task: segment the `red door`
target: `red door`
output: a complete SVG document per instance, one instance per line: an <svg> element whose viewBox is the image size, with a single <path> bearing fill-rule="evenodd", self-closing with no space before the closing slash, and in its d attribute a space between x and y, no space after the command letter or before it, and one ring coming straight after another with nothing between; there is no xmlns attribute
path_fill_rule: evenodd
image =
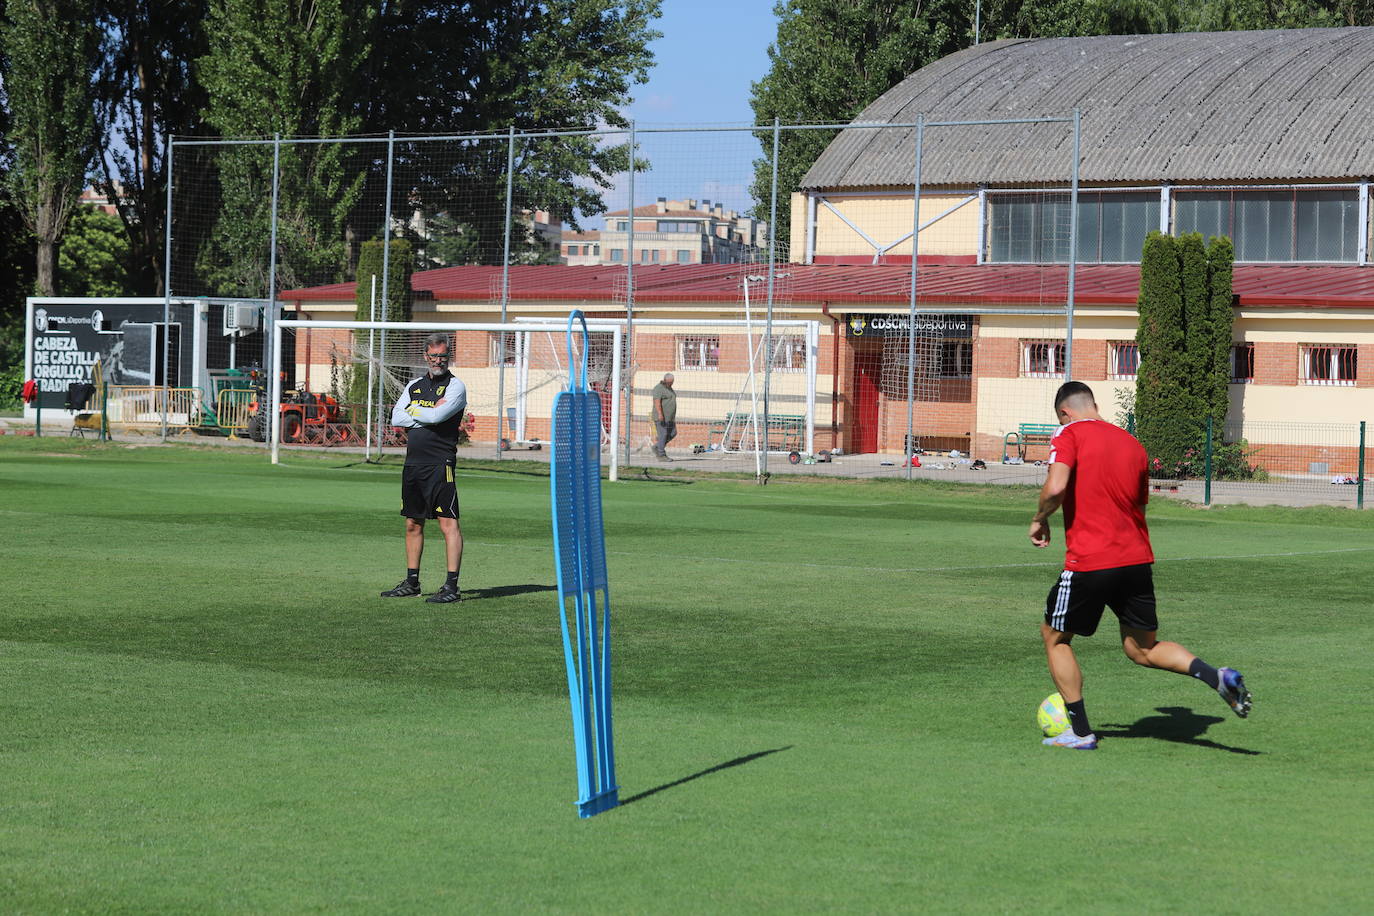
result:
<svg viewBox="0 0 1374 916"><path fill-rule="evenodd" d="M878 451L879 377L881 353L856 349L852 390L854 411L852 447L856 453L873 453Z"/></svg>

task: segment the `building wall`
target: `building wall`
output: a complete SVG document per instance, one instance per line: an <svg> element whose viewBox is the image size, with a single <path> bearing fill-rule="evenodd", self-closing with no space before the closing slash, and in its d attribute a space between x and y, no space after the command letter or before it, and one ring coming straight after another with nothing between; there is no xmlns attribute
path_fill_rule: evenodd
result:
<svg viewBox="0 0 1374 916"><path fill-rule="evenodd" d="M829 207L818 202L816 206L815 254L825 256L872 256L878 253L875 242L884 255L910 256L912 249L910 240L913 224L912 195L909 190L888 196L846 195L840 191L824 194ZM923 193L920 208L921 224L940 218L922 231L920 254L941 256L974 256L978 250L979 205L976 198L941 217L947 211L969 198L974 192L956 193ZM791 261L800 262L805 258L807 200L804 194L792 196L792 226ZM870 238L871 242L855 231L855 226Z"/></svg>

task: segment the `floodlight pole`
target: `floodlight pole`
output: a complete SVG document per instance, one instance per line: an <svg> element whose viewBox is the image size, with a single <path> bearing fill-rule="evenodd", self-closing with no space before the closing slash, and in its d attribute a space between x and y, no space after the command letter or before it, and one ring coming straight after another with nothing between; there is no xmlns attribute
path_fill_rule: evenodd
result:
<svg viewBox="0 0 1374 916"><path fill-rule="evenodd" d="M513 179L515 136L514 124L509 126L508 139L505 214L503 249L502 280L500 307L500 323L506 324L510 289L509 276L510 272L511 236L513 229ZM505 379L506 331L498 332L498 392L496 458L501 460L505 405L504 401Z"/></svg>
<svg viewBox="0 0 1374 916"><path fill-rule="evenodd" d="M904 451L905 477L912 480L915 448L914 423L914 396L916 357L918 268L924 115L919 113L916 120L913 189L913 219L911 273L908 326L907 409L907 427Z"/></svg>

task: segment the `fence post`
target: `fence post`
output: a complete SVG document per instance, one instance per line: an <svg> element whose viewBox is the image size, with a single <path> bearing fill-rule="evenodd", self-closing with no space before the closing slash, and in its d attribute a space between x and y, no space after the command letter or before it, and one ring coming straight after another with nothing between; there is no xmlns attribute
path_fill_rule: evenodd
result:
<svg viewBox="0 0 1374 916"><path fill-rule="evenodd" d="M38 383L37 396L34 401L35 407L35 437L42 437L41 417L42 411L42 406L43 388L41 380Z"/></svg>
<svg viewBox="0 0 1374 916"><path fill-rule="evenodd" d="M1357 508L1362 510L1364 502L1366 457L1365 453L1366 441L1366 421L1361 420L1359 426L1359 446L1357 490Z"/></svg>
<svg viewBox="0 0 1374 916"><path fill-rule="evenodd" d="M764 336L764 343L763 446L761 456L761 473L755 481L765 485L769 479L768 464L770 402L773 341L773 325L776 273L776 248L780 134L780 120L776 115L773 122L770 207L768 283L768 297Z"/></svg>
<svg viewBox="0 0 1374 916"><path fill-rule="evenodd" d="M918 114L916 119L913 181L913 222L908 325L907 370L907 418L904 454L904 475L908 480L912 479L912 468L915 451L914 405L915 401L914 391L916 367L917 304L918 300L917 292L921 193L924 114Z"/></svg>
<svg viewBox="0 0 1374 916"><path fill-rule="evenodd" d="M381 282L382 322L389 322L389 271L392 213L395 131L389 129L387 139L387 160L386 164L383 239L383 260ZM377 424L376 437L378 444L378 461L384 457L383 445L385 428L388 423L385 402L386 354L387 331L382 327L379 337L377 358L378 362L375 420Z"/></svg>
<svg viewBox="0 0 1374 916"><path fill-rule="evenodd" d="M1134 437L1136 424L1135 421L1135 415L1133 411L1128 411L1126 418L1126 431Z"/></svg>
<svg viewBox="0 0 1374 916"><path fill-rule="evenodd" d="M1213 418L1208 415L1206 426L1206 434L1204 460L1204 504L1210 506L1211 498L1213 439Z"/></svg>
<svg viewBox="0 0 1374 916"><path fill-rule="evenodd" d="M515 136L515 128L512 123L508 128L508 138L502 270L500 312L500 322L504 324L507 320L510 286L511 237L513 229L513 179ZM503 456L501 444L504 437L505 391L505 345L507 332L503 330L498 333L498 371L496 459L501 460ZM516 437L513 429L511 439Z"/></svg>
<svg viewBox="0 0 1374 916"><path fill-rule="evenodd" d="M1081 152L1081 109L1073 108L1073 155L1071 183L1066 308L1066 330L1064 364L1064 378L1066 382L1073 378L1073 342L1076 289L1078 207Z"/></svg>
<svg viewBox="0 0 1374 916"><path fill-rule="evenodd" d="M635 222L636 123L634 119L629 119L627 140L628 146L626 273L626 315L624 348L621 361L626 363L622 377L625 431L622 463L628 466L630 459L633 418L633 389L636 373L634 329L634 312L635 290L634 284Z"/></svg>

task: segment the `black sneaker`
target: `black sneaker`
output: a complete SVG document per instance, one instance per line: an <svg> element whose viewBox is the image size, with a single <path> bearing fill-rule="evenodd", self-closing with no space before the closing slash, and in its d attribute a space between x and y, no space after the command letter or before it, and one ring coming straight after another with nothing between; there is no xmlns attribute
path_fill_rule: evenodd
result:
<svg viewBox="0 0 1374 916"><path fill-rule="evenodd" d="M418 580L405 579L393 588L389 590L380 593L380 597L386 598L403 597L410 597L420 595L422 590Z"/></svg>
<svg viewBox="0 0 1374 916"><path fill-rule="evenodd" d="M461 594L460 590L456 585L452 585L445 583L438 592L426 598L426 603L449 603L461 601Z"/></svg>

